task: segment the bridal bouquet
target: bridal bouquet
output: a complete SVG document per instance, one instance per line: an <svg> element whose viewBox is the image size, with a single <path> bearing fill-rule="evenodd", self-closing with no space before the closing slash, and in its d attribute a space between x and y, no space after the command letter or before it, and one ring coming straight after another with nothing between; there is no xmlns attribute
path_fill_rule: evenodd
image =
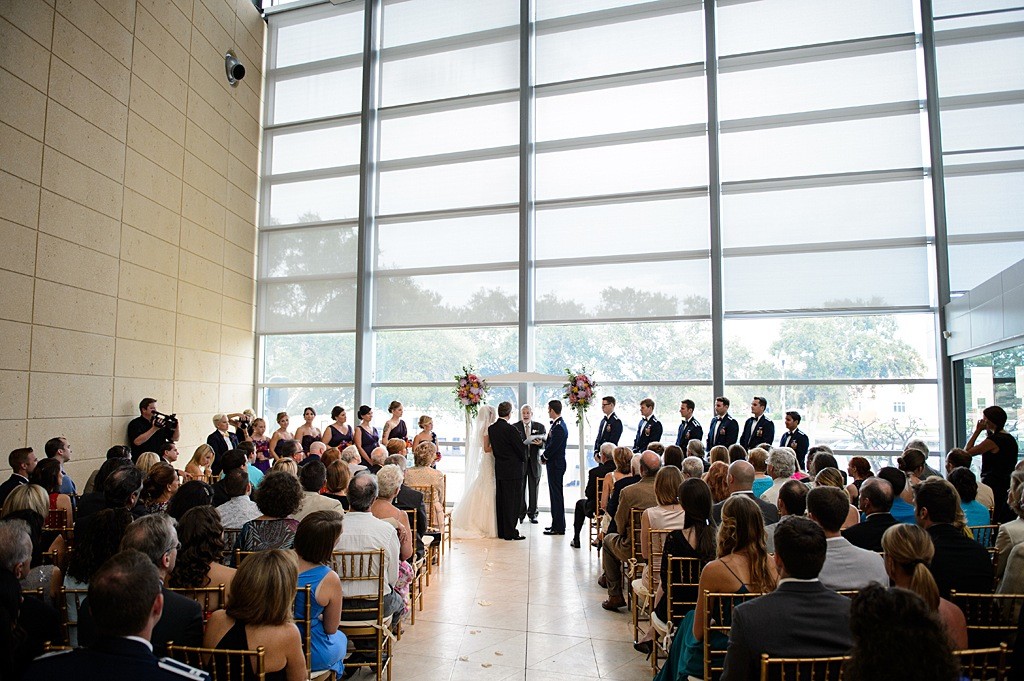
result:
<svg viewBox="0 0 1024 681"><path fill-rule="evenodd" d="M591 377L586 374L586 370L583 366L578 372L566 369L568 383L564 385L565 391L563 398L567 400L570 406L577 413L577 424L583 423L585 413L589 408L594 398L594 390L598 385Z"/></svg>
<svg viewBox="0 0 1024 681"><path fill-rule="evenodd" d="M468 368L464 366L461 373L454 377L457 382L454 392L457 400L471 417L476 418L479 406L483 403L488 387L485 381L473 371L472 365Z"/></svg>

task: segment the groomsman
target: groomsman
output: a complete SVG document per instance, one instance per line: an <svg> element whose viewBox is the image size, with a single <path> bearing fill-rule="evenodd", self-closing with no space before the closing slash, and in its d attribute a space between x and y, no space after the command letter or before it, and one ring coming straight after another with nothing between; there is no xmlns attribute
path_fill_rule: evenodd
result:
<svg viewBox="0 0 1024 681"><path fill-rule="evenodd" d="M693 412L695 408L695 403L689 399L685 399L681 401L680 414L682 421L678 429L677 434L676 445L685 451L689 441L693 439L703 440L703 429L700 423L693 416Z"/></svg>
<svg viewBox="0 0 1024 681"><path fill-rule="evenodd" d="M640 410L642 415L642 419L638 425L633 447L634 452L641 453L646 450L651 442L656 442L660 441L663 431L663 427L653 414L655 405L654 401L650 398L646 398L640 402Z"/></svg>
<svg viewBox="0 0 1024 681"><path fill-rule="evenodd" d="M541 444L529 444L526 465L526 473L524 481L524 498L519 517L520 523L528 516L531 523L537 524L538 489L541 475L540 458ZM521 409L521 420L513 426L524 441L529 438L531 442L543 443L546 430L542 424L532 420L532 408L528 405L524 405Z"/></svg>
<svg viewBox="0 0 1024 681"><path fill-rule="evenodd" d="M737 421L728 414L730 401L727 397L719 396L715 402L715 416L710 423L706 446L709 453L711 448L716 445L729 446L736 443L739 435L739 426Z"/></svg>
<svg viewBox="0 0 1024 681"><path fill-rule="evenodd" d="M767 405L766 398L754 396L751 405L752 416L745 423L743 433L740 439L740 444L748 450L762 443L772 444L774 440L774 423L764 415Z"/></svg>
<svg viewBox="0 0 1024 681"><path fill-rule="evenodd" d="M780 440L780 447L788 447L794 450L799 464L799 470L806 470L805 464L805 460L809 447L809 437L798 428L802 418L799 413L795 411L787 411L785 414L785 425L787 430L782 436Z"/></svg>
<svg viewBox="0 0 1024 681"><path fill-rule="evenodd" d="M561 400L551 400L548 404L548 412L551 419L551 427L546 440L542 462L547 466L547 478L552 518L552 525L544 530L544 535L565 535L566 525L563 492L563 479L566 469L566 447L568 435L568 430L564 421L561 417L562 405Z"/></svg>
<svg viewBox="0 0 1024 681"><path fill-rule="evenodd" d="M602 398L602 410L604 414L598 429L594 445L594 453L600 451L601 445L607 441L617 446L623 431L623 425L621 421L614 412L616 400L613 396L606 396Z"/></svg>

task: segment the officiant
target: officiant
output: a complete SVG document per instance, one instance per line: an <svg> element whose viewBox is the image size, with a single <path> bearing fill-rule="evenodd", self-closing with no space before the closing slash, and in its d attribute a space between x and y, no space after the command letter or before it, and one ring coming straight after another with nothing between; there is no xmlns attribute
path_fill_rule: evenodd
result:
<svg viewBox="0 0 1024 681"><path fill-rule="evenodd" d="M533 420L532 408L528 405L524 405L521 409L521 420L513 425L523 441L529 440L528 453L526 465L526 473L524 477L524 493L519 518L520 523L528 516L531 523L538 524L538 491L541 474L540 451L545 440L546 430L543 424Z"/></svg>

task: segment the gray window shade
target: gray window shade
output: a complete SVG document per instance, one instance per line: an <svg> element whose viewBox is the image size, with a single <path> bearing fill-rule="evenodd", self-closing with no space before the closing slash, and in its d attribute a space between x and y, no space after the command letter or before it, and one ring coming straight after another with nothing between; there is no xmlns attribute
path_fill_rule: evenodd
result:
<svg viewBox="0 0 1024 681"><path fill-rule="evenodd" d="M335 280L279 283L263 282L258 287L258 333L298 333L306 331L344 331L353 330L355 325L355 302L356 286L354 278Z"/></svg>

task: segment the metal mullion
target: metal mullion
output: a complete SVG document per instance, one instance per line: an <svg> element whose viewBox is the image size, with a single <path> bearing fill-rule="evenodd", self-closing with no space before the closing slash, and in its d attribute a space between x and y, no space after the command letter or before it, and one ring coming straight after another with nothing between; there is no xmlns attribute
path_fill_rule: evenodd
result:
<svg viewBox="0 0 1024 681"><path fill-rule="evenodd" d="M895 314L936 313L936 308L929 305L920 305L916 306L894 306L878 308L857 307L837 308L807 308L756 310L733 310L725 313L725 319L770 318L788 318L858 316L873 316Z"/></svg>
<svg viewBox="0 0 1024 681"><path fill-rule="evenodd" d="M264 284L294 284L322 282L339 282L353 280L357 279L357 272L339 273L307 274L278 277L263 277L259 283Z"/></svg>
<svg viewBox="0 0 1024 681"><path fill-rule="evenodd" d="M959 156L972 154L985 153L998 153L1009 152L1024 151L1024 145L1020 145L1018 146L1014 146L998 147L978 149L970 149L947 151L942 151L943 157Z"/></svg>
<svg viewBox="0 0 1024 681"><path fill-rule="evenodd" d="M926 169L923 167L891 169L872 171L856 171L828 174L732 181L722 183L722 194L750 193L802 188L837 186L920 179L926 176Z"/></svg>
<svg viewBox="0 0 1024 681"><path fill-rule="evenodd" d="M990 10L985 10L974 12L967 12L955 14L943 15L935 16L933 20L937 21L984 16L1016 12L1024 10L1024 5L1014 7L994 9Z"/></svg>
<svg viewBox="0 0 1024 681"><path fill-rule="evenodd" d="M695 249L684 251L665 251L646 253L625 254L621 253L603 256L590 256L548 259L536 261L535 266L539 269L572 267L614 264L665 262L704 260L709 257L709 249Z"/></svg>
<svg viewBox="0 0 1024 681"><path fill-rule="evenodd" d="M899 33L890 35L797 46L790 46L759 51L722 56L719 72L723 73L770 68L788 65L795 65L853 57L902 51L916 48L916 35L912 33Z"/></svg>
<svg viewBox="0 0 1024 681"><path fill-rule="evenodd" d="M324 329L303 327L297 330L292 329L277 331L263 331L258 334L262 337L277 336L292 336L297 334L306 335L350 334L355 334L355 328Z"/></svg>
<svg viewBox="0 0 1024 681"><path fill-rule="evenodd" d="M355 383L349 382L339 382L317 383L300 382L298 383L257 383L255 387L259 390L276 388L291 389L314 388L353 388Z"/></svg>
<svg viewBox="0 0 1024 681"><path fill-rule="evenodd" d="M428 330L453 330L483 328L513 328L517 326L517 321L501 322L487 321L485 322L471 322L454 324L450 322L428 323L420 323L413 326L391 324L377 325L373 327L375 331L405 331Z"/></svg>
<svg viewBox="0 0 1024 681"><path fill-rule="evenodd" d="M964 109L983 108L1024 102L1024 89L998 92L984 93L943 97L939 96L939 106L941 111Z"/></svg>
<svg viewBox="0 0 1024 681"><path fill-rule="evenodd" d="M425 276L448 274L477 273L504 271L515 271L519 261L506 261L508 262L484 263L475 263L467 265L457 265L392 269L378 268L376 273L378 277L402 277Z"/></svg>
<svg viewBox="0 0 1024 681"><path fill-rule="evenodd" d="M536 152L541 153L611 146L697 137L703 137L706 133L707 127L705 123L693 124L595 135L538 142L535 145Z"/></svg>
<svg viewBox="0 0 1024 681"><path fill-rule="evenodd" d="M881 250L925 247L934 243L934 238L929 236L920 236L916 237L895 237L897 238L798 243L794 244L776 244L760 246L748 246L723 248L724 258L752 257L782 255L841 252L851 252L867 250Z"/></svg>
<svg viewBox="0 0 1024 681"><path fill-rule="evenodd" d="M268 184L275 185L293 184L295 183L313 180L339 178L357 175L360 170L360 164L350 164L348 165L322 168L267 175Z"/></svg>
<svg viewBox="0 0 1024 681"><path fill-rule="evenodd" d="M806 378L804 379L726 379L726 385L790 386L807 385L819 385L823 386L836 385L870 386L881 385L934 385L938 381L933 378L856 378L824 379Z"/></svg>
<svg viewBox="0 0 1024 681"><path fill-rule="evenodd" d="M988 25L935 31L933 27L933 43L934 47L962 44L967 44L1007 38L1018 37L1024 35L1024 22L1008 22L1010 23Z"/></svg>
<svg viewBox="0 0 1024 681"><path fill-rule="evenodd" d="M378 216L378 223L383 224L403 223L424 220L480 216L516 212L519 203L506 204L508 203L464 208L456 208L440 210L420 211L382 215Z"/></svg>
<svg viewBox="0 0 1024 681"><path fill-rule="evenodd" d="M416 157L393 159L378 162L378 171L384 172L455 164L476 161L495 160L517 156L519 148L517 144L506 146L436 154Z"/></svg>
<svg viewBox="0 0 1024 681"><path fill-rule="evenodd" d="M350 227L358 227L358 218L349 218L351 219L319 221L304 223L290 223L282 225L266 225L260 228L260 233L299 231L309 230L324 227L329 227L334 226L343 228Z"/></svg>
<svg viewBox="0 0 1024 681"><path fill-rule="evenodd" d="M644 83L663 82L704 76L704 62L694 62L685 64L658 67L551 82L535 86L536 97L544 97L600 90L623 85L631 85Z"/></svg>
<svg viewBox="0 0 1024 681"><path fill-rule="evenodd" d="M947 239L948 244L955 245L969 245L999 243L1015 243L1020 241L1024 241L1024 231L1009 231L1005 232L994 232L948 235Z"/></svg>
<svg viewBox="0 0 1024 681"><path fill-rule="evenodd" d="M292 132L299 132L307 130L327 129L333 127L341 127L346 124L359 124L362 114L356 113L345 114L333 115L274 124L264 125L264 130L268 132L279 133L283 131Z"/></svg>
<svg viewBox="0 0 1024 681"><path fill-rule="evenodd" d="M373 389L380 388L400 388L404 387L415 388L451 388L452 381L418 381L414 382L404 381L384 381L382 382L374 382L371 384ZM505 385L503 384L492 384L495 385Z"/></svg>
<svg viewBox="0 0 1024 681"><path fill-rule="evenodd" d="M720 123L720 130L725 133L755 130L763 130L843 121L866 120L904 115L919 115L923 104L918 100L906 101L836 108L727 120Z"/></svg>
<svg viewBox="0 0 1024 681"><path fill-rule="evenodd" d="M534 324L538 327L547 326L578 326L629 323L635 324L648 323L683 322L707 321L711 318L707 315L663 315L661 316L652 316L639 318L635 317L606 317L539 320Z"/></svg>
<svg viewBox="0 0 1024 681"><path fill-rule="evenodd" d="M469 108L491 104L517 102L519 89L505 89L467 95L456 96L406 104L399 104L380 108L380 114L381 120L390 120Z"/></svg>
<svg viewBox="0 0 1024 681"><path fill-rule="evenodd" d="M509 26L483 30L397 46L383 48L380 54L382 62L406 59L446 52L458 49L508 42L510 38L515 38L518 34L518 26Z"/></svg>
<svg viewBox="0 0 1024 681"><path fill-rule="evenodd" d="M272 77L276 82L349 69L361 64L364 57L360 54L331 57L326 59L274 68L267 73L267 77Z"/></svg>
<svg viewBox="0 0 1024 681"><path fill-rule="evenodd" d="M701 3L697 0L688 0L682 3L678 0L654 0L649 2L605 9L536 21L536 34L560 33L579 29L621 23L625 21L677 14L689 11L699 11Z"/></svg>
<svg viewBox="0 0 1024 681"><path fill-rule="evenodd" d="M536 244L535 221L535 114L535 47L536 29L534 0L520 0L519 35L520 58L519 63L519 215L519 253L518 272L519 294L517 339L518 351L518 369L524 372L532 371L535 367L535 307L536 281L535 256ZM530 398L526 384L518 384L518 400L520 404L527 404Z"/></svg>
<svg viewBox="0 0 1024 681"><path fill-rule="evenodd" d="M712 382L707 379L679 379L677 380L636 380L632 381L624 380L602 380L601 385L606 386L625 387L640 386L645 387L649 386L654 387L712 387Z"/></svg>
<svg viewBox="0 0 1024 681"><path fill-rule="evenodd" d="M694 187L687 187L672 189L598 195L539 200L535 201L535 206L538 210L611 204L664 200L680 198L696 198L708 195L708 186L701 185Z"/></svg>
<svg viewBox="0 0 1024 681"><path fill-rule="evenodd" d="M712 385L714 395L724 394L724 342L723 261L723 248L721 214L721 201L723 186L720 174L720 125L718 107L718 84L719 62L717 47L716 10L715 0L704 0L704 16L706 80L708 117L708 152L709 172L708 179L710 246L710 272L712 347Z"/></svg>
<svg viewBox="0 0 1024 681"><path fill-rule="evenodd" d="M944 166L943 175L951 177L984 174L998 174L1024 171L1024 160L1008 160L1006 161L994 161L960 164L948 164Z"/></svg>

